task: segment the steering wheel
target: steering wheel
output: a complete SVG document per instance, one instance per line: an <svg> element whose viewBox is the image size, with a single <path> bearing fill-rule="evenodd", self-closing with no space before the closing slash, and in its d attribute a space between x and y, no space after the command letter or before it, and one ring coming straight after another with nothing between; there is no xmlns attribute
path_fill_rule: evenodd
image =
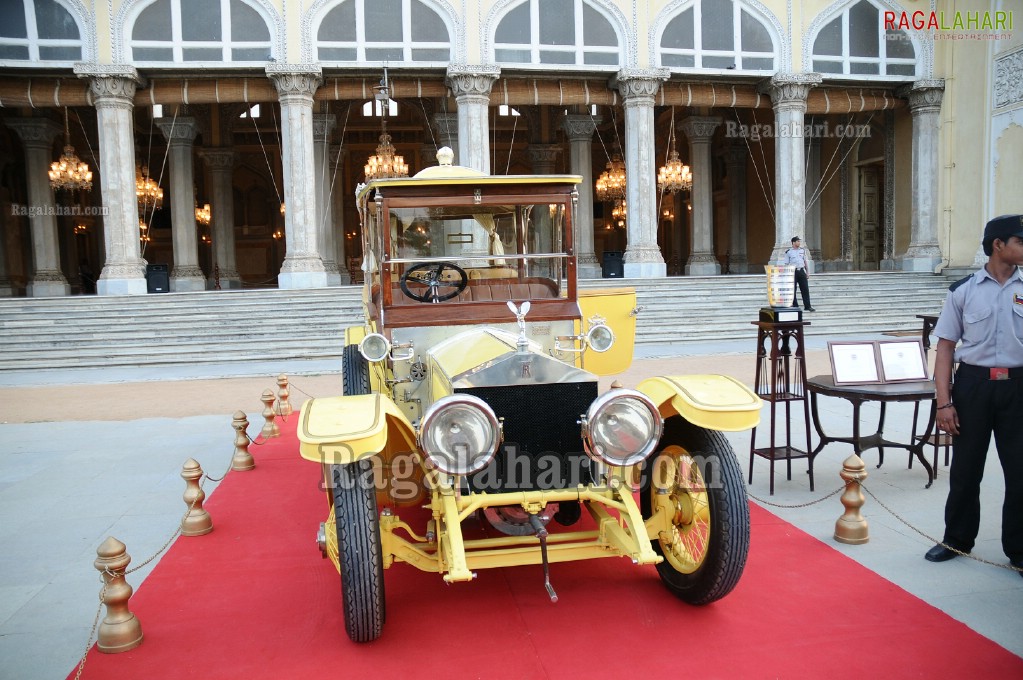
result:
<svg viewBox="0 0 1023 680"><path fill-rule="evenodd" d="M465 290L468 284L468 276L463 269L451 262L429 262L412 266L404 272L400 279L400 286L403 293L410 298L419 302L438 303L455 297ZM425 285L428 289L422 294L413 292L408 285L410 281L415 284ZM458 275L458 280L442 280L442 275L445 269L450 269ZM452 289L443 293L442 289Z"/></svg>

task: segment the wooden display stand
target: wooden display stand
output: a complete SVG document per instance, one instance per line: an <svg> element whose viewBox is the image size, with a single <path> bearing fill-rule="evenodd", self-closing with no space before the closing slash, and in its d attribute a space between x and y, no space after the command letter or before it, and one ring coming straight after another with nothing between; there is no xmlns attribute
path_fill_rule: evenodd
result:
<svg viewBox="0 0 1023 680"><path fill-rule="evenodd" d="M750 452L749 483L752 484L754 460L757 455L770 461L770 494L774 492L774 469L776 460L785 460L787 467L787 479L791 480L791 460L808 458L809 468L810 491L814 490L813 467L810 440L810 412L807 396L805 356L803 329L809 322L798 321L782 323L760 321L752 323L758 327L757 362L754 382L756 394L770 403L770 444L766 447L756 448L757 427L752 432ZM798 401L802 401L806 438L806 448L801 450L792 446L791 420L791 404ZM785 444L781 446L776 445L777 419L776 409L779 403L785 403Z"/></svg>

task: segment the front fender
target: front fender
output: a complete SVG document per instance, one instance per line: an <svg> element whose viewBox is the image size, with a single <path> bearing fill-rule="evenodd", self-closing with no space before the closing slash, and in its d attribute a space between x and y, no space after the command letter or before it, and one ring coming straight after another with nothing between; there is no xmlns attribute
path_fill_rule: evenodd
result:
<svg viewBox="0 0 1023 680"><path fill-rule="evenodd" d="M755 427L759 424L762 401L751 389L729 376L707 374L703 375L674 376L649 378L638 384L637 390L647 395L657 404L662 417L667 418L677 414L699 427L720 431L741 431Z"/></svg>
<svg viewBox="0 0 1023 680"><path fill-rule="evenodd" d="M306 400L301 409L298 427L301 456L308 460L329 465L350 463L379 453L387 460L397 453L416 450L416 438L414 428L394 402L385 395L377 393L365 395L350 395Z"/></svg>

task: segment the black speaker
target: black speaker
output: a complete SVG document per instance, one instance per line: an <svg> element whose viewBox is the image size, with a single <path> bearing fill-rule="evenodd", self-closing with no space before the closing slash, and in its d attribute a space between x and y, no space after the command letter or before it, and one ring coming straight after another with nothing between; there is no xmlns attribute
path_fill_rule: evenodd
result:
<svg viewBox="0 0 1023 680"><path fill-rule="evenodd" d="M623 252L619 251L604 251L602 259L602 274L603 278L622 278L624 274Z"/></svg>
<svg viewBox="0 0 1023 680"><path fill-rule="evenodd" d="M165 293L169 292L169 276L168 265L164 264L148 264L146 272L147 288L147 293Z"/></svg>

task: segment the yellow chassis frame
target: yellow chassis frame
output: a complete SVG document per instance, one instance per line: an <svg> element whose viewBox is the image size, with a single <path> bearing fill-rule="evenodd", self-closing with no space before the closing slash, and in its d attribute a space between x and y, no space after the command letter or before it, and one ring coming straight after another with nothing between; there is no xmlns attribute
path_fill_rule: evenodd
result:
<svg viewBox="0 0 1023 680"><path fill-rule="evenodd" d="M433 517L429 524L428 534L440 527L435 539L417 535L411 527L388 509L381 512L380 529L384 567L389 568L396 562L404 562L424 571L442 573L446 582L472 581L475 569L541 564L539 541L535 536L509 536L465 540L461 523L479 509L497 506L520 506L530 512L538 512L551 502L582 501L597 525L596 530L552 533L547 538L549 563L618 556L628 557L636 564L657 564L664 559L652 550L650 541L671 527L671 521L664 506L656 507L651 517L644 521L633 494L627 485L611 488L591 486L572 489L459 496L451 486L443 486L434 490L431 505ZM327 550L336 567L338 562L334 512L332 508L326 524Z"/></svg>

